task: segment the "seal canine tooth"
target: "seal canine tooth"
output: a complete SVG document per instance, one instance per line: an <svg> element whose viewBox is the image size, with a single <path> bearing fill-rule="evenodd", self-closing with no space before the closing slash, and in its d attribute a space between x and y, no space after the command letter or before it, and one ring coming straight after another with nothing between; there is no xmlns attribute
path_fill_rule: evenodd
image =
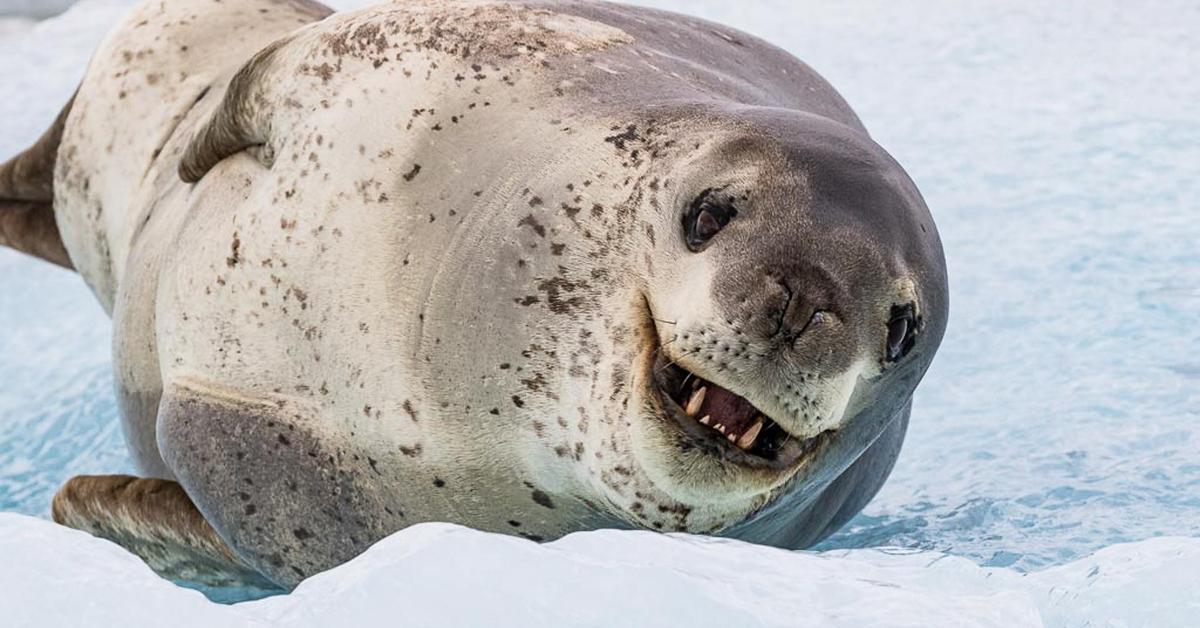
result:
<svg viewBox="0 0 1200 628"><path fill-rule="evenodd" d="M736 441L736 445L743 450L748 450L754 445L759 434L764 424L763 418L759 417L753 425Z"/></svg>
<svg viewBox="0 0 1200 628"><path fill-rule="evenodd" d="M706 426L710 424L710 415L706 415L700 419L699 422L704 425L706 425Z"/></svg>
<svg viewBox="0 0 1200 628"><path fill-rule="evenodd" d="M692 393L691 397L686 406L685 411L688 416L694 417L699 411L706 395L707 387L702 387Z"/></svg>

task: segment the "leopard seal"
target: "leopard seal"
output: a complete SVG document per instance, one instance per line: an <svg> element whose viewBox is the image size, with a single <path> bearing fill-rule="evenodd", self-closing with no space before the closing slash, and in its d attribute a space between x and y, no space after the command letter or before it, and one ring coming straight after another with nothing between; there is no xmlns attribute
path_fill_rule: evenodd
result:
<svg viewBox="0 0 1200 628"><path fill-rule="evenodd" d="M80 477L66 483L53 502L55 520L118 541L168 576L221 584L260 579L285 587L351 558L387 534L421 521L448 521L541 541L584 529L619 527L722 535L786 547L806 547L836 530L875 494L893 467L909 419L912 394L940 344L948 314L946 267L933 219L914 184L825 80L783 50L718 24L660 11L592 1L403 1L343 14L300 0L180 1L142 3L101 45L64 116L38 144L0 169L0 219L7 244L77 270L112 317L118 399L129 448L142 476Z"/></svg>

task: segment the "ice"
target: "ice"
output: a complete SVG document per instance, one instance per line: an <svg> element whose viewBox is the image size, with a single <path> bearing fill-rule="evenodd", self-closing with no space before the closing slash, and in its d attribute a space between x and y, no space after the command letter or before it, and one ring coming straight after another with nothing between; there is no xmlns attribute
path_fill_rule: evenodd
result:
<svg viewBox="0 0 1200 628"><path fill-rule="evenodd" d="M76 275L0 250L0 509L44 519L0 514L0 625L140 625L200 625L339 624L354 617L368 624L620 625L909 625L1194 626L1200 553L1200 319L1200 79L1200 6L1189 0L1167 0L1136 8L1114 0L933 3L903 0L727 2L650 0L644 4L679 9L755 33L792 51L830 79L917 182L935 215L945 245L952 286L950 326L942 350L917 394L908 440L892 478L864 513L815 552L786 553L727 541L609 532L576 535L547 546L431 524L401 532L346 566L310 579L291 595L225 607L157 578L116 546L45 523L51 494L72 474L129 472L113 400L108 321ZM40 22L7 14L35 9L39 17L69 3L0 0L0 159L13 154L38 137L76 85L90 52L129 0L87 0L59 17Z"/></svg>
<svg viewBox="0 0 1200 628"><path fill-rule="evenodd" d="M73 4L75 0L0 0L0 16L11 15L29 17L43 17L53 15L66 9Z"/></svg>
<svg viewBox="0 0 1200 628"><path fill-rule="evenodd" d="M0 592L0 614L8 625L83 625L160 626L167 616L174 628L222 626L407 626L522 628L530 626L688 628L743 626L781 627L944 626L1015 628L1030 626L1187 626L1200 612L1193 574L1200 572L1200 540L1184 538L1163 538L1107 548L1086 559L1026 576L1004 568L982 568L965 559L924 551L845 550L824 552L789 552L735 541L694 536L610 531L579 533L546 545L445 524L421 524L392 535L353 561L305 581L293 594L227 606L210 603L200 594L162 581L137 559L110 543L30 517L5 513L0 516Z"/></svg>

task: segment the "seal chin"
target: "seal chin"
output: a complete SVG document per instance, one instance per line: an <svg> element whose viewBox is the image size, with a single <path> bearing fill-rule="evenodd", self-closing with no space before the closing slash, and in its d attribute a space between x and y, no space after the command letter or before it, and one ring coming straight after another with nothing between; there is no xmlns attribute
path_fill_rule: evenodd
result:
<svg viewBox="0 0 1200 628"><path fill-rule="evenodd" d="M656 351L652 377L648 379L650 397L658 410L657 414L663 421L679 430L681 447L699 450L726 462L750 469L787 473L799 467L815 454L832 435L834 430L826 430L811 437L801 437L792 434L742 396L712 381L706 379L672 362L660 351Z"/></svg>

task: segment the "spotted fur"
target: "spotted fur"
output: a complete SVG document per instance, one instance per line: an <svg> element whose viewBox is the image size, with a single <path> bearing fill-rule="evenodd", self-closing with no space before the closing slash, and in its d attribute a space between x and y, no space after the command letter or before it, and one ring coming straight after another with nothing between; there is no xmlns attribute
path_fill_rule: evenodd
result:
<svg viewBox="0 0 1200 628"><path fill-rule="evenodd" d="M945 272L936 231L915 187L826 82L784 51L722 26L658 11L597 2L401 2L336 16L310 3L274 0L144 3L98 50L64 126L54 177L55 208L66 251L113 319L119 399L132 453L144 475L176 481L238 564L286 586L350 558L389 532L422 521L450 521L541 541L582 529L611 526L723 534L791 547L816 542L854 514L886 479L907 425L910 395L933 356L946 321ZM688 440L651 395L656 364L662 357L744 396L799 438L829 430L836 435L801 465L784 471L742 467ZM704 190L721 190L739 213L700 254L687 249L679 218ZM921 316L920 342L902 364L882 359L888 312L899 303L914 304ZM117 516L119 498L112 505L115 539L144 538L125 529L157 522L152 508L137 522ZM800 333L799 323L819 305L833 313L820 333ZM104 519L94 499L70 523Z"/></svg>

